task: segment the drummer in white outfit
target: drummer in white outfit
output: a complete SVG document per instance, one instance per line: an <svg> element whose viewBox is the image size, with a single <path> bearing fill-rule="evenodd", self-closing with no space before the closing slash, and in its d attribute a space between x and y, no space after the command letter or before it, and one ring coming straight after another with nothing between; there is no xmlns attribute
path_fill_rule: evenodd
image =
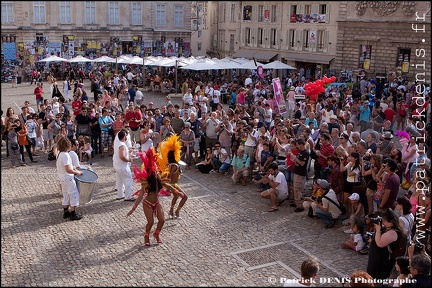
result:
<svg viewBox="0 0 432 288"><path fill-rule="evenodd" d="M57 150L58 150L56 166L58 175L61 183L63 198L62 204L64 209L63 216L64 219L68 218L72 221L76 220L80 220L82 216L76 213L75 209L79 204L79 197L80 197L74 177L74 175L80 175L84 174L81 171L74 169L70 155L68 152L71 148L71 142L65 137L59 137L57 144Z"/></svg>
<svg viewBox="0 0 432 288"><path fill-rule="evenodd" d="M116 138L117 141L114 142L113 166L116 172L116 182L115 186L117 191L117 200L123 199L123 197L125 201L136 201L132 196L132 186L133 182L132 177L131 168L130 168L133 158L126 143L128 134L128 132L123 129L117 133Z"/></svg>

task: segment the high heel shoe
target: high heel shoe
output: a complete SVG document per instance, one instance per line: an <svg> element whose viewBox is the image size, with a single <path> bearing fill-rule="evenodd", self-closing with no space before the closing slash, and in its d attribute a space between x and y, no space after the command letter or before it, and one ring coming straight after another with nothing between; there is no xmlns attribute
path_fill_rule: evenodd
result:
<svg viewBox="0 0 432 288"><path fill-rule="evenodd" d="M157 242L157 243L162 244L162 241L159 236L160 232L160 230L155 230L154 234L153 235Z"/></svg>
<svg viewBox="0 0 432 288"><path fill-rule="evenodd" d="M145 242L145 246L150 246L150 244L149 233L145 233L145 239L144 237Z"/></svg>

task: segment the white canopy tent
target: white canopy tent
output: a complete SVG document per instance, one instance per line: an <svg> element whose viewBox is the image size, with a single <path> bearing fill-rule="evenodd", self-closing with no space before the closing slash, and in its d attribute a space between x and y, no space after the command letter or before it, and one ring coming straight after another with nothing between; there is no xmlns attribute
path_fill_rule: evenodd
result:
<svg viewBox="0 0 432 288"><path fill-rule="evenodd" d="M84 57L80 55L77 56L68 60L69 63L77 63L88 62L92 62L92 60Z"/></svg>
<svg viewBox="0 0 432 288"><path fill-rule="evenodd" d="M296 68L281 62L276 60L270 63L263 65L263 68L265 69L269 69L284 70L282 69L296 70Z"/></svg>
<svg viewBox="0 0 432 288"><path fill-rule="evenodd" d="M37 62L68 62L68 59L62 58L55 55L52 55L48 57L40 60Z"/></svg>
<svg viewBox="0 0 432 288"><path fill-rule="evenodd" d="M101 56L101 57L93 59L92 62L100 63L102 62L111 63L115 63L117 59L106 56Z"/></svg>
<svg viewBox="0 0 432 288"><path fill-rule="evenodd" d="M198 60L194 63L180 67L181 69L194 70L218 70L225 69L219 63L214 60L210 59L204 59L202 60Z"/></svg>

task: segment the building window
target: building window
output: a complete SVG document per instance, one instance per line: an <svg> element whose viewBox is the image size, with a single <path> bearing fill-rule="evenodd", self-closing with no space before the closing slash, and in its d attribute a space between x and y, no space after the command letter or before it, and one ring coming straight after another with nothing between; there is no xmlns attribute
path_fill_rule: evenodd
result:
<svg viewBox="0 0 432 288"><path fill-rule="evenodd" d="M264 7L263 5L259 5L258 8L258 22L263 22L264 20Z"/></svg>
<svg viewBox="0 0 432 288"><path fill-rule="evenodd" d="M184 25L184 6L182 5L175 5L174 8L174 26L177 27L183 27Z"/></svg>
<svg viewBox="0 0 432 288"><path fill-rule="evenodd" d="M258 28L258 44L261 45L263 44L263 40L264 30L263 28Z"/></svg>
<svg viewBox="0 0 432 288"><path fill-rule="evenodd" d="M275 29L271 29L271 45L273 45L273 46L277 44L277 30Z"/></svg>
<svg viewBox="0 0 432 288"><path fill-rule="evenodd" d="M251 29L249 28L245 28L245 40L246 44L250 44L251 42Z"/></svg>
<svg viewBox="0 0 432 288"><path fill-rule="evenodd" d="M319 7L319 14L327 14L327 5L325 4L320 4Z"/></svg>
<svg viewBox="0 0 432 288"><path fill-rule="evenodd" d="M34 1L34 23L39 24L44 24L46 23L45 16L45 1Z"/></svg>
<svg viewBox="0 0 432 288"><path fill-rule="evenodd" d="M135 3L132 3L132 25L142 25L142 10L141 3L137 2L133 2Z"/></svg>
<svg viewBox="0 0 432 288"><path fill-rule="evenodd" d="M4 24L13 23L13 2L11 1L2 1L1 4L1 23Z"/></svg>
<svg viewBox="0 0 432 288"><path fill-rule="evenodd" d="M218 22L220 23L224 23L225 21L225 7L224 3L220 3L219 5Z"/></svg>
<svg viewBox="0 0 432 288"><path fill-rule="evenodd" d="M231 22L235 22L235 4L231 4L230 19Z"/></svg>
<svg viewBox="0 0 432 288"><path fill-rule="evenodd" d="M304 41L303 42L303 46L304 48L308 48L309 46L309 32L311 31L307 30L304 30L303 33L303 37Z"/></svg>
<svg viewBox="0 0 432 288"><path fill-rule="evenodd" d="M296 46L295 38L296 40L296 30L292 29L291 30L290 28L288 37L289 47L292 48Z"/></svg>
<svg viewBox="0 0 432 288"><path fill-rule="evenodd" d="M290 5L290 23L296 23L297 21L297 16L296 16L298 13L298 5Z"/></svg>
<svg viewBox="0 0 432 288"><path fill-rule="evenodd" d="M407 73L409 72L410 58L411 53L411 49L407 48L398 48L398 55L396 63L396 67L400 67L402 72L403 73Z"/></svg>
<svg viewBox="0 0 432 288"><path fill-rule="evenodd" d="M163 4L157 4L156 7L156 25L159 26L165 26L166 24L166 14L165 5Z"/></svg>
<svg viewBox="0 0 432 288"><path fill-rule="evenodd" d="M371 61L371 54L372 46L370 45L360 45L359 67L359 68L366 69L370 69Z"/></svg>
<svg viewBox="0 0 432 288"><path fill-rule="evenodd" d="M271 10L271 22L275 23L275 21L276 23L278 19L277 18L277 7L276 5L272 5Z"/></svg>
<svg viewBox="0 0 432 288"><path fill-rule="evenodd" d="M96 10L96 6L95 1L86 1L85 4L85 14L86 24L94 24L96 23L95 16Z"/></svg>
<svg viewBox="0 0 432 288"><path fill-rule="evenodd" d="M310 15L311 13L311 5L306 5L304 6L305 10L305 14L307 15Z"/></svg>
<svg viewBox="0 0 432 288"><path fill-rule="evenodd" d="M63 24L71 24L71 2L69 1L60 1L60 23Z"/></svg>
<svg viewBox="0 0 432 288"><path fill-rule="evenodd" d="M202 51L202 43L197 43L197 51Z"/></svg>
<svg viewBox="0 0 432 288"><path fill-rule="evenodd" d="M114 25L118 25L119 23L119 3L117 2L109 2L109 24Z"/></svg>
<svg viewBox="0 0 432 288"><path fill-rule="evenodd" d="M230 42L229 51L232 52L234 51L235 47L234 45L235 41L235 36L234 34L230 34Z"/></svg>
<svg viewBox="0 0 432 288"><path fill-rule="evenodd" d="M318 33L317 38L317 49L321 49L320 50L324 49L325 34L325 30L318 30L317 35Z"/></svg>

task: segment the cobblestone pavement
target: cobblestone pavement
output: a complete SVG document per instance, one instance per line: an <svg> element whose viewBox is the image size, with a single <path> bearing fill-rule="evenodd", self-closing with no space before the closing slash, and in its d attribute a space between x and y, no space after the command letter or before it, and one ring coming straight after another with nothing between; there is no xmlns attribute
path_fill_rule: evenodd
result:
<svg viewBox="0 0 432 288"><path fill-rule="evenodd" d="M268 213L269 200L261 199L253 183L246 186L232 184L229 177L214 174L204 175L193 169L185 171L179 182L190 197L179 220L167 220L161 234L164 244L157 245L153 238L151 247L144 247L143 237L146 220L140 208L130 218L125 217L133 203L115 200L114 183L115 177L111 159L96 157L92 166L99 177L92 203L78 207L85 217L80 221L71 221L62 219L61 197L54 162L47 161L45 153L35 158L40 162L10 170L3 145L2 150L1 177L1 278L2 286L281 286L281 278L299 277L301 262L310 255L316 256L321 264L320 277L338 277L349 274L358 269L366 270L367 256L341 249L339 244L348 238L341 223L331 229L324 229L321 220L307 218L306 212L297 214L285 202L276 213ZM10 83L1 84L1 110L6 111L7 107L14 107L17 113L26 99L35 105L33 93L34 86L24 83L13 89ZM160 106L164 100L161 94L145 94L144 104L153 101L156 106ZM320 278L323 283L316 286L341 286L324 278ZM163 196L161 201L166 213L171 199ZM48 84L44 83L44 90L49 91ZM171 102L179 103L181 99L175 98ZM138 184L134 184L134 189L139 189ZM84 83L89 87L89 80Z"/></svg>

